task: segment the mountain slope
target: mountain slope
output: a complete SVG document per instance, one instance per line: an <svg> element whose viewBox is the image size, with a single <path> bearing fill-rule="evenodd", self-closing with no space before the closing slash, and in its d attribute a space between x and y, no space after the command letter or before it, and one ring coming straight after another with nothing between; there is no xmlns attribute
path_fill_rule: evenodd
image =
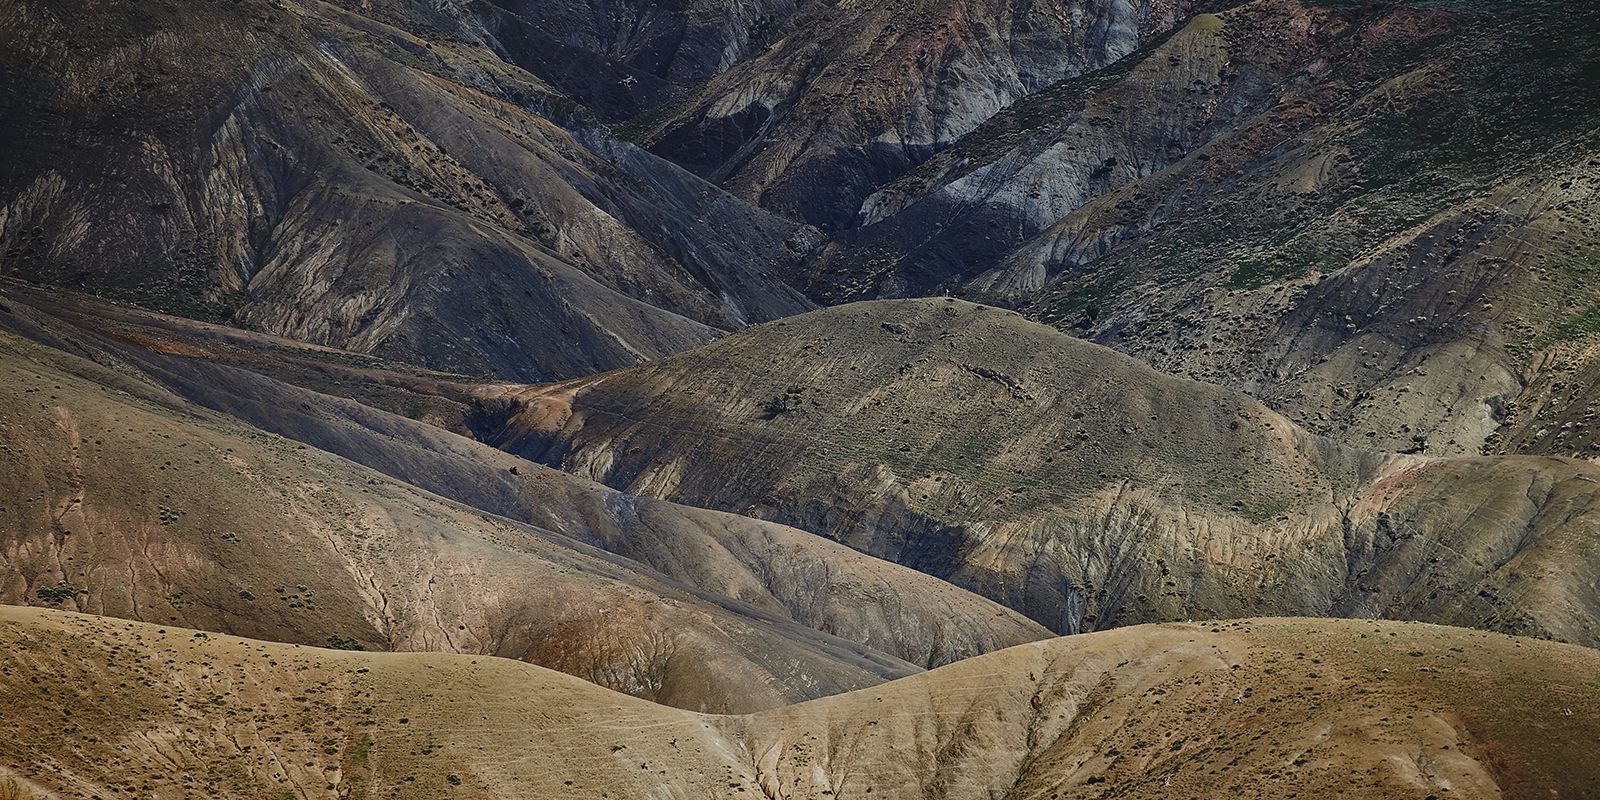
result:
<svg viewBox="0 0 1600 800"><path fill-rule="evenodd" d="M1162 370L1248 391L1310 430L1361 447L1442 455L1513 452L1590 455L1593 436L1547 414L1552 430L1536 445L1505 425L1542 402L1536 385L1553 383L1592 338L1599 106L1591 88L1600 76L1600 11L1559 2L1334 3L1250 0L1194 16L1177 32L1117 65L1031 93L866 202L860 228L838 235L798 281L825 301L951 293L1008 307L1132 354Z"/></svg>
<svg viewBox="0 0 1600 800"><path fill-rule="evenodd" d="M1600 467L1575 461L1527 457L1439 460L1354 450L1311 435L1238 392L1164 376L1135 361L1001 311L948 299L851 304L762 326L661 362L580 380L538 387L486 387L485 404L519 403L521 410L482 436L509 451L635 493L783 522L938 576L1015 608L1061 633L1157 620L1280 614L1409 618L1541 635L1584 643L1599 641L1593 538L1600 502Z"/></svg>
<svg viewBox="0 0 1600 800"><path fill-rule="evenodd" d="M1047 631L1010 610L920 573L862 555L821 538L785 526L625 495L559 472L532 465L487 446L428 425L209 361L206 354L222 341L265 349L266 341L249 341L249 335L74 298L13 290L0 326L150 383L181 398L258 428L342 457L407 484L502 518L535 525L585 546L598 547L654 569L716 603L730 603L854 642L871 650L923 666L933 666L1046 636ZM161 328L185 338L181 345L169 339L161 352L130 345ZM334 372L357 386L382 381L403 385L405 378L366 368L358 376ZM37 311L42 307L64 316L69 309L89 313L73 322ZM291 347L280 342L273 352L279 365L290 362ZM135 461L126 468L149 471Z"/></svg>
<svg viewBox="0 0 1600 800"><path fill-rule="evenodd" d="M472 20L486 42L509 61L536 74L608 120L623 120L679 98L686 88L719 73L766 47L785 29L792 15L808 4L800 0L764 0L733 5L706 0L672 4L527 0L485 0L466 4L457 16Z"/></svg>
<svg viewBox="0 0 1600 800"><path fill-rule="evenodd" d="M710 80L688 103L668 109L643 138L652 151L691 168L761 206L826 229L849 228L865 198L1019 98L1059 80L1106 66L1173 26L1189 5L1185 0L1033 0L1016 4L985 0L900 0L886 3L839 3L811 11L772 47Z"/></svg>
<svg viewBox="0 0 1600 800"><path fill-rule="evenodd" d="M774 602L765 610L674 580L635 562L561 535L446 500L334 456L220 418L138 378L122 363L103 366L0 333L0 360L7 378L0 392L0 445L15 468L0 476L0 599L302 643L473 653L536 661L636 694L692 708L746 710L853 688L917 670L909 663L796 623ZM697 525L695 519L673 519L670 509L660 511L662 530ZM958 615L963 601L947 591L943 596ZM871 629L871 607L853 611Z"/></svg>
<svg viewBox="0 0 1600 800"><path fill-rule="evenodd" d="M450 656L352 653L296 647L42 610L0 608L0 640L15 656L0 674L0 698L23 736L0 740L0 783L22 798L127 791L143 796L534 797L926 797L931 796L1194 797L1253 791L1365 798L1438 795L1467 798L1582 797L1600 785L1592 750L1600 730L1585 709L1600 695L1593 650L1435 626L1316 620L1262 620L1216 625L1150 626L1021 646L876 688L745 717L706 717L623 697L558 674L503 660Z"/></svg>
<svg viewBox="0 0 1600 800"><path fill-rule="evenodd" d="M439 31L419 5L383 6L382 21L333 4L247 2L184 9L152 2L94 5L72 13L48 3L20 3L0 29L0 56L13 78L0 87L0 140L15 156L0 175L0 272L118 296L161 308L441 369L536 379L577 375L644 360L707 341L720 331L804 309L810 304L775 277L810 246L806 230L751 208L682 171L611 137L579 106L477 44Z"/></svg>

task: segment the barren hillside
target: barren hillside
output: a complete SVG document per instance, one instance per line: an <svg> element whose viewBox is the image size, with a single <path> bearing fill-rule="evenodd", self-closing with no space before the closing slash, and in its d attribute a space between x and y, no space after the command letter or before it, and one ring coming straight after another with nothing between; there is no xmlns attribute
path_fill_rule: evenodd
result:
<svg viewBox="0 0 1600 800"><path fill-rule="evenodd" d="M1600 642L1593 589L1600 469L1586 462L1538 457L1435 459L1357 450L1314 436L1241 393L1160 374L1137 361L1003 311L950 299L851 304L780 321L650 365L548 386L485 388L483 403L506 418L483 436L505 449L630 492L782 522L956 582L1065 633L1147 621L1267 614L1379 616L1477 626L1588 643Z"/></svg>
<svg viewBox="0 0 1600 800"><path fill-rule="evenodd" d="M6 651L0 693L17 735L0 740L0 784L22 798L118 793L154 797L478 797L915 798L937 797L1174 798L1235 795L1494 798L1585 797L1600 787L1593 751L1600 733L1590 709L1600 695L1600 657L1589 649L1418 624L1268 619L1218 624L1147 626L1025 645L871 689L745 717L702 716L625 697L563 675L506 660L460 656L352 653L278 644L54 611L0 608L0 642Z"/></svg>

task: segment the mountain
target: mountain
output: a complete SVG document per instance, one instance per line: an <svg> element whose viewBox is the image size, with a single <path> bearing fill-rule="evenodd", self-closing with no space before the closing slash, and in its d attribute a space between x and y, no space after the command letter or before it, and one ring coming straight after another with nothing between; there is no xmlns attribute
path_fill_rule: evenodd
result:
<svg viewBox="0 0 1600 800"><path fill-rule="evenodd" d="M181 356L146 350L72 326L8 293L0 311L0 356L7 373L0 444L20 468L1 482L0 599L301 643L485 654L534 661L640 696L692 708L742 711L840 691L1048 635L1022 616L950 585L784 526L634 497L541 468L431 426L202 359L196 346Z"/></svg>
<svg viewBox="0 0 1600 800"><path fill-rule="evenodd" d="M19 798L127 793L153 797L372 796L553 797L861 797L922 798L931 796L1188 797L1257 791L1377 798L1436 795L1465 798L1582 797L1600 784L1592 751L1600 733L1593 715L1581 713L1600 693L1600 656L1590 649L1417 624L1269 619L1212 625L1147 626L1021 646L874 688L748 716L706 716L639 701L539 668L500 659L322 650L46 610L0 608L0 640L15 657L0 672L0 692L17 735L0 740L0 786Z"/></svg>
<svg viewBox="0 0 1600 800"><path fill-rule="evenodd" d="M1017 4L983 0L899 0L883 3L840 3L822 7L791 23L792 32L763 52L713 78L687 101L677 102L638 126L646 128L641 139L652 151L688 167L761 206L831 231L851 227L864 199L1022 97L1066 78L1089 73L1111 64L1178 23L1190 3L1183 0L1031 0Z"/></svg>
<svg viewBox="0 0 1600 800"><path fill-rule="evenodd" d="M1600 796L1600 664L1600 282L1600 5L1549 0L165 0L0 2L0 666L0 800L76 797L705 798L1535 798Z"/></svg>
<svg viewBox="0 0 1600 800"><path fill-rule="evenodd" d="M610 135L583 107L494 53L419 4L229 2L195 5L152 1L69 9L53 3L17 3L0 35L0 58L9 77L0 88L0 142L13 156L0 174L0 273L107 294L166 310L439 369L533 380L567 377L637 362L709 341L720 331L802 310L811 304L777 277L811 247L812 232L741 203L691 175Z"/></svg>
<svg viewBox="0 0 1600 800"><path fill-rule="evenodd" d="M1600 468L1583 461L1530 457L1436 459L1359 450L1310 434L1242 393L1161 374L1139 362L998 309L947 299L849 304L771 323L652 364L546 386L484 388L482 403L505 418L479 435L508 451L632 493L782 522L940 577L1014 608L1062 634L1160 620L1281 614L1418 619L1592 643L1600 640L1592 582L1600 564L1590 557L1600 500Z"/></svg>
<svg viewBox="0 0 1600 800"><path fill-rule="evenodd" d="M1592 337L1599 105L1591 88L1600 76L1600 11L1564 2L1344 3L1250 0L1191 15L1175 31L1111 66L1029 93L863 201L856 225L838 234L795 281L823 301L949 294L1007 307L1136 356L1159 369L1248 391L1310 430L1361 447L1444 455L1522 452L1593 456L1592 437L1547 408L1533 429L1550 427L1535 445L1520 431L1545 384L1563 381Z"/></svg>

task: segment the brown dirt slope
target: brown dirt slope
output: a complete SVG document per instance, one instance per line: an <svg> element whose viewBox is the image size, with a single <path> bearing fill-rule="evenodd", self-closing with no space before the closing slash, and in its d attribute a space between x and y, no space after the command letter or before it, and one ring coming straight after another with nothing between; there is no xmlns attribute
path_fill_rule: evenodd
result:
<svg viewBox="0 0 1600 800"><path fill-rule="evenodd" d="M809 235L610 135L583 108L489 50L471 26L457 27L419 3L242 2L195 4L143 0L136 3L14 3L0 24L0 145L11 155L0 177L0 273L112 295L153 307L440 369L539 380L591 373L691 347L724 330L806 309L811 304L773 276L805 250Z"/></svg>
<svg viewBox="0 0 1600 800"><path fill-rule="evenodd" d="M1061 633L1148 621L1268 614L1408 618L1600 643L1594 536L1600 513L1600 466L1570 460L1532 457L1434 459L1357 450L1311 435L1242 393L1159 374L1140 362L997 309L951 300L856 303L780 321L661 362L558 385L484 388L484 404L521 406L485 437L510 451L634 493L784 522L952 581L1020 610Z"/></svg>
<svg viewBox="0 0 1600 800"><path fill-rule="evenodd" d="M788 526L623 494L589 481L534 464L437 427L290 384L247 369L417 410L430 419L459 413L458 425L470 426L461 401L469 387L457 378L373 363L353 354L294 344L256 334L164 317L66 294L28 291L12 286L0 327L131 376L247 425L344 458L409 485L493 515L536 526L586 546L596 546L653 569L718 601L748 607L922 666L933 666L1049 635L1047 630L1017 613L950 584ZM127 469L147 472L148 465L132 461Z"/></svg>
<svg viewBox="0 0 1600 800"><path fill-rule="evenodd" d="M144 380L124 363L102 365L0 332L0 450L8 467L0 476L0 599L292 642L382 649L465 652L536 661L637 695L692 708L747 710L868 685L918 670L913 664L797 623L758 584L746 593L766 610L699 588L578 540L442 498L336 456L223 418ZM872 630L899 620L877 620L870 605L838 616ZM660 530L695 530L693 517L644 509L661 517ZM814 550L780 539L771 551L805 563ZM967 601L946 591L944 612L990 622L990 613L956 611ZM727 570L719 590L738 587L740 562L730 557L715 562ZM889 577L867 565L834 582ZM580 497L573 504L603 507L606 496ZM716 539L703 532L697 546Z"/></svg>
<svg viewBox="0 0 1600 800"><path fill-rule="evenodd" d="M750 716L704 716L639 701L540 668L499 659L446 655L353 653L279 644L40 609L0 608L0 696L14 735L0 739L0 786L23 798L120 794L143 797L489 797L902 798L1001 796L1035 798L1349 797L1582 798L1600 791L1600 723L1589 711L1600 697L1600 655L1588 649L1461 629L1387 622L1267 619L1215 624L1145 626L1021 646L881 686Z"/></svg>

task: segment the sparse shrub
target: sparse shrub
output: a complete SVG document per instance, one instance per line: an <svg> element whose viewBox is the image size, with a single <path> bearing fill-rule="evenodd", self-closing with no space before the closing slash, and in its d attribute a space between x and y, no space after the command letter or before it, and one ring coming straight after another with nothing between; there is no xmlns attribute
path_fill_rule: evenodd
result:
<svg viewBox="0 0 1600 800"><path fill-rule="evenodd" d="M62 603L76 596L80 590L65 583L61 583L55 586L47 587L40 587L37 591L38 598L53 606L58 606Z"/></svg>

